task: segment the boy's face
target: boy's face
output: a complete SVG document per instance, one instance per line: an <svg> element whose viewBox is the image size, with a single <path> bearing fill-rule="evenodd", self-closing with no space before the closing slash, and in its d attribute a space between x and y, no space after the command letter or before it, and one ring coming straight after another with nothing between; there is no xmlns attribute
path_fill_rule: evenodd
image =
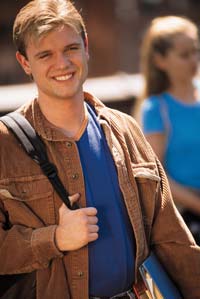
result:
<svg viewBox="0 0 200 299"><path fill-rule="evenodd" d="M38 99L42 100L46 98L50 99L63 100L72 99L82 96L82 85L87 78L88 70L88 49L84 47L84 43L80 35L72 28L68 26L60 26L46 35L37 40L33 38L28 39L26 49L27 59L17 51L16 55L17 59L27 74L32 76L38 88Z"/></svg>

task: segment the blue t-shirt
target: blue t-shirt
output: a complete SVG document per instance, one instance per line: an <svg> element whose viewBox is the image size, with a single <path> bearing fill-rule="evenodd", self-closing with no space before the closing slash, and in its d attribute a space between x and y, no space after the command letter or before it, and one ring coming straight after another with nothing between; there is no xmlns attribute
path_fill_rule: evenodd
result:
<svg viewBox="0 0 200 299"><path fill-rule="evenodd" d="M145 100L142 107L142 126L145 134L154 133L165 133L167 137L167 144L163 164L168 175L173 179L179 183L189 187L200 189L200 102L191 103L191 104L181 102L168 93L164 93L158 96L152 96Z"/></svg>
<svg viewBox="0 0 200 299"><path fill-rule="evenodd" d="M86 192L87 206L96 207L98 212L99 237L96 241L89 243L89 294L95 296L113 296L128 289L132 286L134 279L135 245L134 235L127 213L119 186L118 179L114 163L103 133L96 116L90 106L87 106L89 113L89 119L87 127L83 135L77 143L84 175Z"/></svg>

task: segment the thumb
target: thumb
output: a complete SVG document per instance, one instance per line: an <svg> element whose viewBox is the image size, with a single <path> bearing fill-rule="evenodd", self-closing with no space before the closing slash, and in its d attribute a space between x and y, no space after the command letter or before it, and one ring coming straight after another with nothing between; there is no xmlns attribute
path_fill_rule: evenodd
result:
<svg viewBox="0 0 200 299"><path fill-rule="evenodd" d="M75 193L75 194L68 196L68 198L70 202L71 207L78 208L77 200L78 201L80 197L80 194L79 193ZM70 211L72 209L69 209L67 205L64 203L63 203L60 208L59 211L59 213L66 213L66 211Z"/></svg>
<svg viewBox="0 0 200 299"><path fill-rule="evenodd" d="M78 208L78 203L77 203L80 198L80 194L79 193L75 193L75 194L68 196L69 200L70 200L71 206L71 207L75 206L73 207Z"/></svg>

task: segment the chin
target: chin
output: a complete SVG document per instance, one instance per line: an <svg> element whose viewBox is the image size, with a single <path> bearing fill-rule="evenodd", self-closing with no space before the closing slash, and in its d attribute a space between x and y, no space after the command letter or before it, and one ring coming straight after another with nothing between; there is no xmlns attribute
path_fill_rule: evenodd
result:
<svg viewBox="0 0 200 299"><path fill-rule="evenodd" d="M57 99L61 101L72 100L76 97L77 94L75 93L70 93L66 94L58 95L57 96L56 95Z"/></svg>
<svg viewBox="0 0 200 299"><path fill-rule="evenodd" d="M68 98L74 97L76 94L75 92L70 92L68 91L70 90L66 91L54 93L54 97L61 100L64 100Z"/></svg>

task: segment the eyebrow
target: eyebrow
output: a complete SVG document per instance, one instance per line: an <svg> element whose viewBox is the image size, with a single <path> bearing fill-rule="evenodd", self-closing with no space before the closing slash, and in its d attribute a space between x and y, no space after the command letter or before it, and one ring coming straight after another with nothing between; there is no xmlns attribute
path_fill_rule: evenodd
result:
<svg viewBox="0 0 200 299"><path fill-rule="evenodd" d="M35 58L39 58L41 56L46 55L51 53L51 51L50 50L47 50L39 52L34 55Z"/></svg>
<svg viewBox="0 0 200 299"><path fill-rule="evenodd" d="M81 42L76 42L72 43L64 47L64 50L66 50L74 46L79 46L77 47L81 46Z"/></svg>
<svg viewBox="0 0 200 299"><path fill-rule="evenodd" d="M39 58L40 56L49 54L53 51L51 50L45 50L40 52L39 52L34 55L34 57ZM79 42L76 42L72 43L68 45L66 45L63 49L64 51L74 46L79 46L77 47L81 46L81 43Z"/></svg>

